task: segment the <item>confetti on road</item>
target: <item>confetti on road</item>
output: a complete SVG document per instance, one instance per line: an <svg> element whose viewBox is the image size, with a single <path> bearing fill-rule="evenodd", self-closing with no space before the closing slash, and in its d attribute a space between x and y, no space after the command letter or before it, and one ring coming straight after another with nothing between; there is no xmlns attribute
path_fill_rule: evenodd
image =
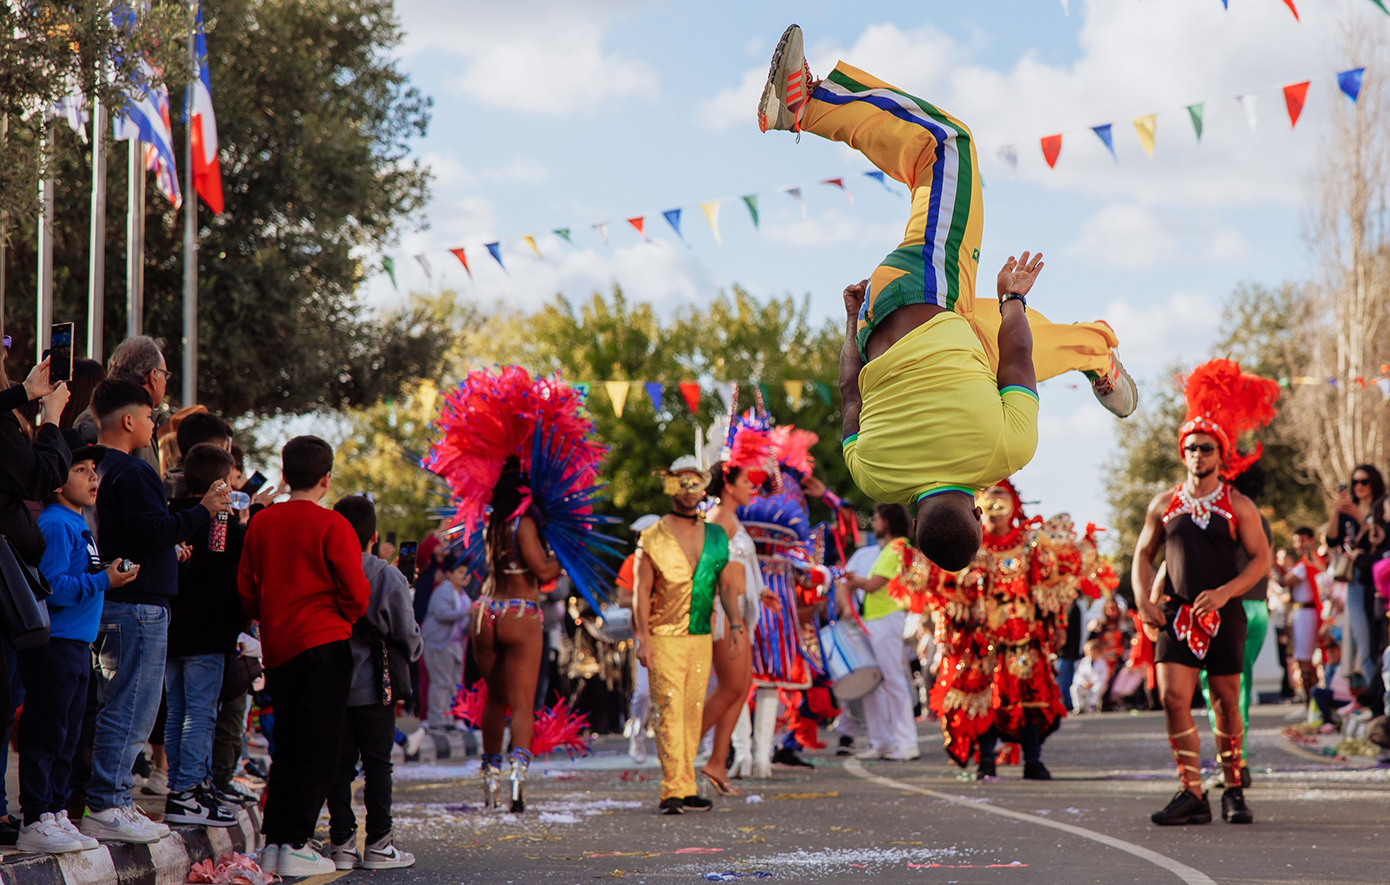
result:
<svg viewBox="0 0 1390 885"><path fill-rule="evenodd" d="M775 795L773 798L777 800L808 800L834 798L838 798L840 794L839 791L827 791L825 792L814 792L782 793Z"/></svg>

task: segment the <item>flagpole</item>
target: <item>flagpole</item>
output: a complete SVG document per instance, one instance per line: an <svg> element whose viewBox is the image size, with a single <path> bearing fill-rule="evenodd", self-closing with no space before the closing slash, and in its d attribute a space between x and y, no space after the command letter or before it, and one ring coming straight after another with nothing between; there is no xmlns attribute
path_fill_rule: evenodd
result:
<svg viewBox="0 0 1390 885"><path fill-rule="evenodd" d="M127 227L127 338L141 335L143 312L143 249L145 170L143 159L143 143L132 137L129 141L128 210Z"/></svg>
<svg viewBox="0 0 1390 885"><path fill-rule="evenodd" d="M5 318L6 272L6 214L0 210L0 337L4 336ZM6 142L8 129L8 113L0 114L0 151L4 148ZM1 360L4 355L0 355Z"/></svg>
<svg viewBox="0 0 1390 885"><path fill-rule="evenodd" d="M193 173L192 116L193 86L186 87L185 139L184 232L184 305L183 330L182 405L186 407L197 402L198 308L198 250L196 236L197 194L194 188ZM188 40L194 75L197 76L196 31L190 31Z"/></svg>
<svg viewBox="0 0 1390 885"><path fill-rule="evenodd" d="M107 184L104 139L107 123L106 109L99 96L93 100L92 188L89 257L89 293L87 335L87 354L89 359L102 362L104 346L104 292Z"/></svg>
<svg viewBox="0 0 1390 885"><path fill-rule="evenodd" d="M36 363L43 359L44 351L48 349L51 332L53 292L54 185L51 176L53 171L53 134L50 121L46 120L42 123L43 133L40 139L39 150L42 169L39 182L40 220L38 235L38 277L35 331Z"/></svg>

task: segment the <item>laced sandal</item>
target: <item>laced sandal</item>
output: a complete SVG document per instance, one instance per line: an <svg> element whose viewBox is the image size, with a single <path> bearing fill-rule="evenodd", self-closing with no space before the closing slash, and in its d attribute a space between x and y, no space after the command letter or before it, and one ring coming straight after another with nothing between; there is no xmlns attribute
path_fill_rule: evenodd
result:
<svg viewBox="0 0 1390 885"><path fill-rule="evenodd" d="M744 795L743 791L733 787L728 781L721 781L707 771L702 770L701 774L708 783L711 789L718 795L722 797L736 797Z"/></svg>

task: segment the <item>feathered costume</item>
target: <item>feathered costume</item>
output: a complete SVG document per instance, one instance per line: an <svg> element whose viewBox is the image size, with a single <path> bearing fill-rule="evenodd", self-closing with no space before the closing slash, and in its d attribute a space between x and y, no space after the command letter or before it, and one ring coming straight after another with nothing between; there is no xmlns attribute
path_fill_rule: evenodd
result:
<svg viewBox="0 0 1390 885"><path fill-rule="evenodd" d="M1050 661L1057 635L1065 630L1069 606L1082 585L1090 589L1117 585L1113 571L1095 552L1093 533L1078 543L1070 518L1063 513L1044 524L1039 518L1027 519L1014 486L1005 481L997 485L1010 493L1009 531L1000 537L985 531L982 546L971 566L956 574L943 573L932 564L927 582L928 603L936 614L936 640L944 651L937 679L930 695L930 707L941 721L946 751L962 767L975 755L980 737L993 726L1006 742L1019 742L1025 729L1035 724L1043 737L1055 730L1066 712Z"/></svg>

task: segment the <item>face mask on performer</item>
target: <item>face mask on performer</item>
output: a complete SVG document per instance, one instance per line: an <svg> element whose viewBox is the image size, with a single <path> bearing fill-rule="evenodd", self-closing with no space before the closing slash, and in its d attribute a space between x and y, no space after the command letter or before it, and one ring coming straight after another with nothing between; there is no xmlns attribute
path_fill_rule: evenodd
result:
<svg viewBox="0 0 1390 885"><path fill-rule="evenodd" d="M704 497L711 478L708 472L699 468L693 457L683 456L672 464L669 470L661 474L664 493L672 498L674 512L685 515L694 514Z"/></svg>

